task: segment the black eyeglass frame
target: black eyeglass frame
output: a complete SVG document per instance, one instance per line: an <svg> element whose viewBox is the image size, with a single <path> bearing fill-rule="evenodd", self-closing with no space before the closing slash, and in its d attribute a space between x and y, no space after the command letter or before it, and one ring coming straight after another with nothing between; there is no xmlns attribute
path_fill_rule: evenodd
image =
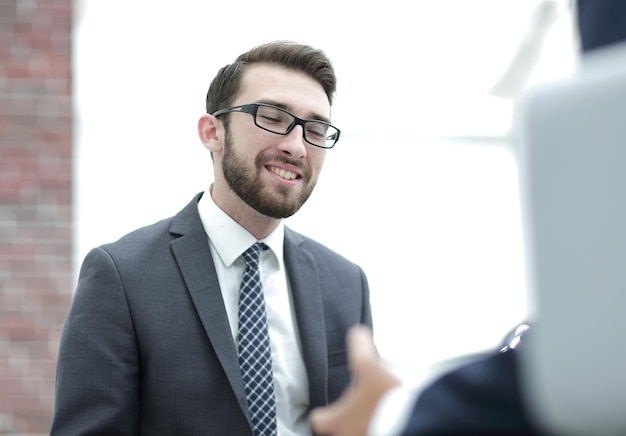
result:
<svg viewBox="0 0 626 436"><path fill-rule="evenodd" d="M287 135L292 131L294 127L298 125L302 126L303 138L307 143L320 148L327 149L333 148L338 141L340 136L340 130L332 124L321 120L309 119L303 119L282 108L268 104L262 103L249 103L251 104L246 104L218 110L211 115L217 117L224 114L234 112L242 112L252 115L255 125L261 129L279 135ZM262 106L278 110L287 114L294 118L294 122L290 124L285 132L277 132L262 126L257 123L257 112L259 107ZM311 122L323 124L336 130L334 141L331 146L323 146L309 141L306 136L306 122Z"/></svg>

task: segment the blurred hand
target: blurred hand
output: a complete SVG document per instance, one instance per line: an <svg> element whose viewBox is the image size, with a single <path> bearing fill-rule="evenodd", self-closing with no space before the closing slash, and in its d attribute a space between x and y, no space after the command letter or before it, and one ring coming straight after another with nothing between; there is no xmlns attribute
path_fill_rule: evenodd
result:
<svg viewBox="0 0 626 436"><path fill-rule="evenodd" d="M388 391L401 383L398 378L382 366L379 360L379 356L374 344L371 331L366 326L357 326L350 329L347 335L348 359L353 378L352 386L347 389L337 401L325 407L317 408L312 411L309 418L314 433L332 436L363 436L367 434L367 430L380 400Z"/></svg>

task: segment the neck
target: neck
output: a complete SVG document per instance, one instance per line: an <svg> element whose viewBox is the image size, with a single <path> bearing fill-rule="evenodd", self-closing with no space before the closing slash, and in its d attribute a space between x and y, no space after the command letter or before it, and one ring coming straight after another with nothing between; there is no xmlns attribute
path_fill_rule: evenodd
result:
<svg viewBox="0 0 626 436"><path fill-rule="evenodd" d="M244 202L229 189L227 195L221 195L221 191L212 185L210 192L213 200L220 209L221 209L230 217L250 233L259 241L269 235L280 224L281 219L269 217L260 213Z"/></svg>

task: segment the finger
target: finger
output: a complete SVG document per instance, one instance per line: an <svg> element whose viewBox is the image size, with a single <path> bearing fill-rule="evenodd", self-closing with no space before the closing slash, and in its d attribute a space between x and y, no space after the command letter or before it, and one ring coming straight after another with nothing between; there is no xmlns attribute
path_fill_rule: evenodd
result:
<svg viewBox="0 0 626 436"><path fill-rule="evenodd" d="M334 425L333 424L333 412L330 407L320 407L312 410L309 416L309 421L312 429L316 434L332 435Z"/></svg>
<svg viewBox="0 0 626 436"><path fill-rule="evenodd" d="M379 358L377 350L373 341L372 331L368 327L361 325L350 327L347 334L348 360L353 372L357 372L362 365L368 362L377 362Z"/></svg>
<svg viewBox="0 0 626 436"><path fill-rule="evenodd" d="M336 434L343 417L345 420L346 410L346 397L347 393L344 393L336 402L324 407L319 407L312 410L309 415L309 421L315 433L330 435Z"/></svg>

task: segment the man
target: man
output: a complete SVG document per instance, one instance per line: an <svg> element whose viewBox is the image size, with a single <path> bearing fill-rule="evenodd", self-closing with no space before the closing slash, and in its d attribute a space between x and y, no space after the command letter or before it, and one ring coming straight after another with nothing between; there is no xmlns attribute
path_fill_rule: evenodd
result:
<svg viewBox="0 0 626 436"><path fill-rule="evenodd" d="M366 327L354 327L349 334L349 359L355 378L355 385L332 405L312 411L310 418L314 431L320 434L336 436L383 435L526 434L544 434L543 430L532 416L522 397L518 365L520 353L524 353L525 344L532 340L532 327L519 329L501 350L475 357L474 361L444 375L425 388L418 397L401 386L400 381L380 364L370 332ZM626 3L622 0L577 0L576 15L582 53L626 41Z"/></svg>
<svg viewBox="0 0 626 436"><path fill-rule="evenodd" d="M207 112L198 122L199 138L212 155L215 177L210 190L195 197L178 215L130 233L116 242L93 249L83 261L75 296L62 335L58 364L55 411L51 434L64 436L89 434L116 435L310 435L307 417L310 408L325 405L337 398L349 383L345 341L346 330L355 324L371 325L368 282L361 268L316 242L287 228L281 220L297 212L311 193L319 177L327 150L335 145L340 133L330 122L330 110L337 82L331 63L322 51L292 42L273 42L254 48L220 70L210 86L206 102Z"/></svg>

